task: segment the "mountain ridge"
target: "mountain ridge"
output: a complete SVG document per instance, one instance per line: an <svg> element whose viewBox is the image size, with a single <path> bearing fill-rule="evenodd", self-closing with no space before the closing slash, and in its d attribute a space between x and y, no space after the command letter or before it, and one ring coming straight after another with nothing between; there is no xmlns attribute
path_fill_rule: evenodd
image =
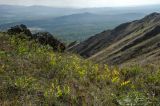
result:
<svg viewBox="0 0 160 106"><path fill-rule="evenodd" d="M146 52L141 51L141 49L148 50L150 51L148 52L154 52L149 49L150 48L145 47L145 44L152 48L153 50L152 46L156 47L156 43L158 43L157 39L159 39L160 29L160 14L155 12L155 13L150 14L139 20L137 20L130 22L125 23L120 25L112 30L108 30L98 34L75 46L68 51L71 51L79 54L83 57L86 58L102 63L106 63L114 65L119 65L125 63L129 62L127 61L132 61L132 59L137 58L141 54L142 56L146 54ZM156 50L159 50L159 48L156 48ZM137 46L140 45L142 46Z"/></svg>

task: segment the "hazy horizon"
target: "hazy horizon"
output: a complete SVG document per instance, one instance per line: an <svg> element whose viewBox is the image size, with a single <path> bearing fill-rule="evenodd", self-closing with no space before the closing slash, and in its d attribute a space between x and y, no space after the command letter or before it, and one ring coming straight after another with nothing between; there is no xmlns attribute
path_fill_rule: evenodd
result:
<svg viewBox="0 0 160 106"><path fill-rule="evenodd" d="M107 0L78 0L49 0L39 0L37 3L37 0L13 0L15 1L11 0L7 0L3 1L0 1L0 5L12 5L29 6L43 6L58 7L62 7L63 9L63 7L67 8L65 7L74 8L91 8L96 7L94 8L99 7L132 7L137 6L154 5L158 5L160 4L160 0L145 0L145 3L144 1L134 0L135 1L131 0L111 0L113 1ZM67 7L66 5L67 3Z"/></svg>

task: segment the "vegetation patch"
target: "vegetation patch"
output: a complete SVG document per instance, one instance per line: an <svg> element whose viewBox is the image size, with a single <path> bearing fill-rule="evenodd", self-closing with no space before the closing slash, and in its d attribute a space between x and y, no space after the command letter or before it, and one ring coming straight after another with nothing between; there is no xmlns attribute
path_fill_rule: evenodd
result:
<svg viewBox="0 0 160 106"><path fill-rule="evenodd" d="M19 38L19 36L11 36L5 33L0 33L0 105L5 106L17 106L28 105L35 106L33 105L42 106L67 106L71 105L76 106L93 106L91 105L100 106L118 106L116 105L125 106L158 106L160 102L160 69L153 66L149 65L144 68L139 66L126 67L121 69L117 67L110 67L106 65L96 64L92 63L91 61L85 60L73 54L67 53L66 52L62 53L54 52L52 48L48 45L42 45L33 40L28 40L28 38Z"/></svg>

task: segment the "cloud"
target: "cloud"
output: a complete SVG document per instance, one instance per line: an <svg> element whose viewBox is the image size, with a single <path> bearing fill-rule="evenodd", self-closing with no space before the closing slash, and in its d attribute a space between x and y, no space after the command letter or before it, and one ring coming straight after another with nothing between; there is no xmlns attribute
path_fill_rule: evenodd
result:
<svg viewBox="0 0 160 106"><path fill-rule="evenodd" d="M0 3L0 4L4 4L21 5L45 5L49 6L62 7L105 7L122 6L126 6L141 5L156 4L160 4L160 0L142 0L144 1L140 0L1 0Z"/></svg>

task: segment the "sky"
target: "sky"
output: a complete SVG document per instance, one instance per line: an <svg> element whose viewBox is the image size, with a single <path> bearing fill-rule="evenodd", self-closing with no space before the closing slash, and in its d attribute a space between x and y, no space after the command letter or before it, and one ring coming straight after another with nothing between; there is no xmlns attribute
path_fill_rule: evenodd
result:
<svg viewBox="0 0 160 106"><path fill-rule="evenodd" d="M28 6L33 5L40 5L56 7L80 7L78 8L82 7L84 8L85 7L121 7L132 6L149 5L156 4L160 4L160 0L0 0L0 4L17 5L24 5Z"/></svg>

